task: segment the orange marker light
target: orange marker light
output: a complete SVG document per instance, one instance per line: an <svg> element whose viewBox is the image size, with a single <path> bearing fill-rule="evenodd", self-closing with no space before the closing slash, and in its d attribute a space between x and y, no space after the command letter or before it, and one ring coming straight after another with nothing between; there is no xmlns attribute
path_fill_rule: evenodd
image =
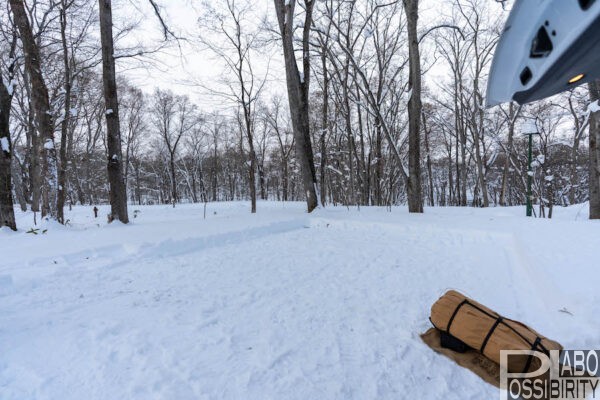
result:
<svg viewBox="0 0 600 400"><path fill-rule="evenodd" d="M573 84L579 81L585 77L585 74L580 74L572 78L568 81L569 84Z"/></svg>

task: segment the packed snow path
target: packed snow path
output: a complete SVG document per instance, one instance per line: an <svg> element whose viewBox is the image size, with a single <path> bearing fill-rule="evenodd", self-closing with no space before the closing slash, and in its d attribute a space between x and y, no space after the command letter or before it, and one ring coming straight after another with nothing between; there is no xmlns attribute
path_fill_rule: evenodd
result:
<svg viewBox="0 0 600 400"><path fill-rule="evenodd" d="M456 288L508 316L524 321L570 348L600 348L598 329L600 224L586 221L581 206L557 210L558 218L552 221L521 218L522 209L427 209L425 215L410 215L404 210L328 208L307 216L302 204L259 203L259 214L250 216L246 203L209 204L205 221L201 205L130 207L137 215L130 226L106 225L103 219L94 220L91 207L78 207L69 215L70 227L47 225L48 233L35 235L24 233L33 224L30 213L19 217L21 232L0 231L0 400L67 399L467 399L495 398L497 390L423 346L418 335L428 329L429 306L447 289Z"/></svg>

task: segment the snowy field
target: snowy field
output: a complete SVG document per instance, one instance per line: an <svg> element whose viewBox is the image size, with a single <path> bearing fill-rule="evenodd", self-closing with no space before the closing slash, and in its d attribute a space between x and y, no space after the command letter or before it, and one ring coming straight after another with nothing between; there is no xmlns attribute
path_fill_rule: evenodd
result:
<svg viewBox="0 0 600 400"><path fill-rule="evenodd" d="M247 203L208 204L206 220L201 205L131 207L132 225L105 224L106 207L95 221L90 207L78 207L68 214L69 227L50 224L37 234L25 233L32 225L31 213L18 216L19 233L0 230L0 400L164 399L304 399L489 399L498 397L497 390L428 349L418 338L429 326L429 307L447 288L458 289L502 313L525 322L569 348L600 349L600 278L600 223L587 221L587 206L555 209L555 220L525 219L524 208L492 209L427 208L425 215L409 215L404 207L391 210L330 208L306 215L303 204L258 203L258 215L249 215Z"/></svg>

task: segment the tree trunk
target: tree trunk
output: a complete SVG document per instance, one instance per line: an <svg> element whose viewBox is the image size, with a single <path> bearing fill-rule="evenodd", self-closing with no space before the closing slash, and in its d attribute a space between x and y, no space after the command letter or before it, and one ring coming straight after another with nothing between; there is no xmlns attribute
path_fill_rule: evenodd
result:
<svg viewBox="0 0 600 400"><path fill-rule="evenodd" d="M253 148L251 149L249 154L250 158L250 164L248 174L249 172L249 181L251 201L251 213L256 213L257 196L256 187L256 155Z"/></svg>
<svg viewBox="0 0 600 400"><path fill-rule="evenodd" d="M423 213L423 208L420 158L420 121L422 109L421 96L421 70L420 61L419 40L417 31L418 15L418 0L403 0L404 7L407 18L407 26L409 45L409 58L410 70L409 85L411 92L408 108L409 120L409 153L408 200L409 212L414 213Z"/></svg>
<svg viewBox="0 0 600 400"><path fill-rule="evenodd" d="M264 170L264 165L261 159L261 163L258 164L259 185L260 185L261 200L268 200L268 192L267 181Z"/></svg>
<svg viewBox="0 0 600 400"><path fill-rule="evenodd" d="M215 134L214 139L213 164L212 177L211 181L212 185L212 201L215 202L217 201L217 193L218 175L217 177L218 171L218 144L217 140L218 136Z"/></svg>
<svg viewBox="0 0 600 400"><path fill-rule="evenodd" d="M256 177L257 165L257 160L253 138L253 126L251 118L251 110L245 103L244 105L244 120L246 132L246 136L249 148L249 154L250 160L248 173L249 175L249 184L251 200L251 213L256 213L257 207ZM241 149L243 152L243 146L240 142ZM245 97L243 97L244 101L245 102Z"/></svg>
<svg viewBox="0 0 600 400"><path fill-rule="evenodd" d="M579 187L578 176L579 151L580 143L585 127L581 125L585 123L585 121L581 122L579 114L574 107L571 99L569 99L569 108L573 117L574 121L575 134L573 140L573 145L571 150L570 183L569 198L568 196L569 205L575 204L577 200L577 188Z"/></svg>
<svg viewBox="0 0 600 400"><path fill-rule="evenodd" d="M327 155L326 142L329 129L329 75L327 65L326 49L321 49L321 58L323 73L323 93L322 116L322 129L320 137L320 197L322 206L325 206L327 197L326 182Z"/></svg>
<svg viewBox="0 0 600 400"><path fill-rule="evenodd" d="M8 82L4 82L2 76L0 76L0 228L4 226L16 231L17 230L14 213L12 192L11 169L12 151L10 137L10 126L9 121L12 98L12 94L6 88L11 87L10 78Z"/></svg>
<svg viewBox="0 0 600 400"><path fill-rule="evenodd" d="M316 190L316 174L310 133L309 118L309 85L310 69L309 36L312 20L312 12L315 0L305 0L305 22L303 32L303 74L299 72L294 50L294 29L293 25L296 0L274 0L283 45L288 96L296 147L297 158L301 168L302 179L306 197L308 213L312 212L319 205Z"/></svg>
<svg viewBox="0 0 600 400"><path fill-rule="evenodd" d="M289 181L288 164L288 160L284 158L283 162L282 181L282 191L283 201L286 202L288 201L288 191Z"/></svg>
<svg viewBox="0 0 600 400"><path fill-rule="evenodd" d="M354 135L352 127L352 118L350 104L350 97L348 89L350 60L348 55L343 69L342 92L342 100L345 128L345 133L347 137L347 159L349 183L346 196L347 200L346 205L357 205L356 197L355 193L354 176L353 151L355 147L353 144Z"/></svg>
<svg viewBox="0 0 600 400"><path fill-rule="evenodd" d="M375 150L374 154L376 161L375 166L374 189L375 205L380 206L384 205L383 196L383 190L382 183L384 176L384 164L382 148L383 142L383 138L381 124L379 121L378 115L375 118L376 139L375 140Z"/></svg>
<svg viewBox="0 0 600 400"><path fill-rule="evenodd" d="M42 184L39 154L39 141L38 132L36 132L35 123L35 114L32 108L30 107L27 120L28 121L27 126L28 135L30 139L30 150L28 153L29 169L28 167L29 179L29 190L31 194L31 210L35 212L40 212L41 194L41 188ZM24 87L29 87L26 77L24 80Z"/></svg>
<svg viewBox="0 0 600 400"><path fill-rule="evenodd" d="M423 115L423 125L425 137L424 135L424 141L426 153L426 162L428 178L428 205L432 207L435 205L434 192L433 179L432 164L430 147L429 140L430 133L427 127L427 122L424 112Z"/></svg>
<svg viewBox="0 0 600 400"><path fill-rule="evenodd" d="M357 119L359 139L360 149L360 154L356 147L356 143L354 141L354 150L357 163L357 175L359 183L359 188L361 195L361 204L369 206L370 195L369 174L370 165L365 164L365 154L364 127L360 101L360 92L357 86L357 97L360 103L356 104L357 110Z"/></svg>
<svg viewBox="0 0 600 400"><path fill-rule="evenodd" d="M503 170L501 188L499 203L502 206L506 206L506 198L508 175L509 169L511 164L510 161L512 156L515 126L516 119L519 115L520 109L515 110L515 105L511 102L509 106L509 113L508 115L509 121L508 140Z"/></svg>
<svg viewBox="0 0 600 400"><path fill-rule="evenodd" d="M170 158L169 167L170 165L171 190L172 204L175 208L175 204L179 201L177 190L176 170L175 163L175 156L174 152L170 152Z"/></svg>
<svg viewBox="0 0 600 400"><path fill-rule="evenodd" d="M63 0L63 6L60 11L60 29L63 53L64 75L64 94L65 98L64 103L64 116L61 125L61 132L60 151L59 156L60 160L58 174L57 213L57 219L60 224L65 224L64 212L64 208L66 193L67 148L67 139L69 127L71 108L71 76L68 47L66 36L66 12Z"/></svg>
<svg viewBox="0 0 600 400"><path fill-rule="evenodd" d="M484 160L481 153L480 139L480 129L483 129L483 119L481 107L482 100L478 95L478 77L474 82L474 110L472 118L472 131L474 143L477 168L478 182L481 187L482 197L483 203L477 205L485 207L489 207L489 199L484 168Z"/></svg>
<svg viewBox="0 0 600 400"><path fill-rule="evenodd" d="M12 173L16 172L15 176L20 177L20 170L12 171L12 153L10 133L10 123L9 123L13 91L14 68L16 64L14 55L15 55L17 41L16 34L14 32L10 50L9 56L12 61L8 68L8 74L5 81L0 73L0 228L4 226L16 231L17 229L14 213L14 209L12 193ZM21 207L24 207L24 201L21 201Z"/></svg>
<svg viewBox="0 0 600 400"><path fill-rule="evenodd" d="M589 149L590 152L589 163L590 207L590 219L600 219L600 112L591 113L590 120ZM595 102L600 100L600 81L596 81L589 84L590 96L590 101Z"/></svg>
<svg viewBox="0 0 600 400"><path fill-rule="evenodd" d="M125 183L123 178L120 128L118 103L112 25L112 15L111 0L99 0L100 27L102 50L104 94L106 109L107 145L108 151L108 177L110 189L109 197L111 208L110 221L118 219L123 223L128 223L127 199Z"/></svg>
<svg viewBox="0 0 600 400"><path fill-rule="evenodd" d="M19 204L20 207L23 212L27 211L27 192L26 183L24 182L24 178L22 168L18 160L18 155L15 155L15 157L12 157L11 169L11 173L16 200ZM14 151L14 149L11 150Z"/></svg>
<svg viewBox="0 0 600 400"><path fill-rule="evenodd" d="M136 193L135 193L138 205L142 205L141 196L141 187L140 178L141 180L140 168L139 163L136 163L135 169L136 187Z"/></svg>
<svg viewBox="0 0 600 400"><path fill-rule="evenodd" d="M57 172L56 152L54 144L53 125L48 93L48 90L41 71L41 63L39 49L35 41L24 5L23 0L10 0L10 4L23 46L25 58L25 68L31 80L31 103L34 111L37 128L42 143L37 143L41 168L41 206L42 217L49 215L56 218Z"/></svg>

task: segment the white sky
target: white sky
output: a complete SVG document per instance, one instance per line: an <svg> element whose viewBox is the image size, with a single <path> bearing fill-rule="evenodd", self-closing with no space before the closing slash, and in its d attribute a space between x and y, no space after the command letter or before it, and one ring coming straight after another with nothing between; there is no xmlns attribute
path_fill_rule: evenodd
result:
<svg viewBox="0 0 600 400"><path fill-rule="evenodd" d="M194 43L202 31L198 22L202 7L202 1L194 0L157 0L163 7L163 14L168 24L177 35L190 40L180 42L180 48L175 45L149 57L159 61L149 64L122 60L116 67L124 73L132 83L150 93L157 87L188 95L204 110L218 109L222 106L230 107L222 99L210 95L204 86L216 88L218 82L224 71L221 60L209 51ZM132 19L141 19L142 23L138 29L127 37L121 44L142 43L155 46L162 42L163 37L161 27L146 0L118 0L114 13L115 24L122 26ZM282 69L280 58L275 55L269 65L271 80L283 82L279 73ZM271 1L261 0L256 3L263 3L263 10L257 10L257 16L273 11ZM257 60L259 75L267 74L266 64L262 60ZM124 21L119 15L128 15ZM280 90L285 90L285 86L281 86Z"/></svg>
<svg viewBox="0 0 600 400"><path fill-rule="evenodd" d="M170 89L179 94L187 94L204 110L218 109L229 105L221 99L210 96L205 88L192 84L196 82L213 88L223 71L222 65L209 51L201 49L196 45L181 42L181 51L173 46L157 55L150 56L160 61L142 67L129 61L121 61L117 66L136 85L150 93L157 87ZM162 31L147 0L116 0L114 13L115 25L118 27L136 20L141 20L140 27L120 44L141 42L147 45L161 43ZM201 32L198 22L202 7L203 0L157 0L162 5L165 19L174 32L186 38L195 39ZM419 27L422 31L444 22L452 0L422 0ZM270 79L269 88L270 93L285 93L282 53L276 50L269 64ZM256 0L256 17L266 15L274 20L273 0ZM438 80L445 75L445 66L439 61L429 72L425 79L425 85L428 81ZM259 69L261 75L266 73L266 59L270 57L265 55ZM501 12L501 7L495 4L494 0L489 0L493 8ZM427 46L425 39L424 46L424 54Z"/></svg>

